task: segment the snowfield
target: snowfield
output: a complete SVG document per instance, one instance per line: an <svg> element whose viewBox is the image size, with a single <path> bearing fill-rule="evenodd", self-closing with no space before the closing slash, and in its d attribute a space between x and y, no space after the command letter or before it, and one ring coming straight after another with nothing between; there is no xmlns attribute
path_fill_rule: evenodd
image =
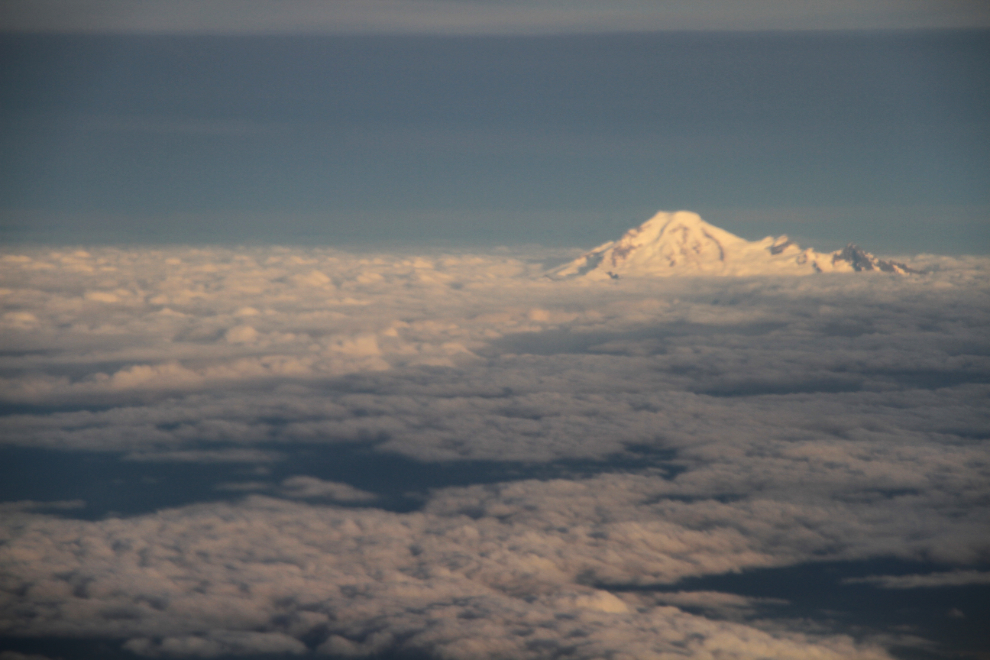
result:
<svg viewBox="0 0 990 660"><path fill-rule="evenodd" d="M618 240L606 243L549 273L550 278L559 279L583 276L591 279L699 275L739 276L774 275L794 275L818 273L878 271L905 274L917 271L901 263L880 259L850 243L846 248L825 255L810 248L802 249L785 235L765 238L759 241L748 241L703 221L696 213L684 211L670 213L661 211L641 225L630 230Z"/></svg>

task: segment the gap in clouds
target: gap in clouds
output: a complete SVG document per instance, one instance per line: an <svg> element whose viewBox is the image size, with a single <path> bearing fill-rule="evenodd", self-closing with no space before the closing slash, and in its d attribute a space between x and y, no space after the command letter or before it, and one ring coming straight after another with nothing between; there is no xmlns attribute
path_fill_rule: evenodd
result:
<svg viewBox="0 0 990 660"><path fill-rule="evenodd" d="M674 584L652 585L596 585L611 590L642 594L693 611L718 616L719 600L706 603L703 598L693 602L682 595L700 592L733 594L751 599L744 604L750 610L739 613L770 626L775 618L802 621L811 629L821 620L856 637L886 636L893 642L892 655L903 660L934 660L942 658L979 658L987 643L985 623L990 620L990 587L984 584L918 589L874 589L852 582L869 575L908 575L936 573L947 568L937 562L907 561L894 556L855 561L825 561L778 568L753 569L719 575L686 578ZM941 648L910 645L909 635L918 635L937 642ZM984 563L981 568L990 570L990 563ZM895 640L905 637L900 644Z"/></svg>
<svg viewBox="0 0 990 660"><path fill-rule="evenodd" d="M36 449L27 447L0 447L0 458L6 474L0 489L0 502L38 502L37 509L52 515L83 520L146 514L162 509L204 502L236 501L251 493L280 497L301 497L285 487L286 480L302 477L345 484L374 496L350 502L318 494L301 498L313 503L376 508L401 513L420 510L434 489L527 480L582 479L601 474L647 474L659 479L671 479L685 470L673 450L660 450L651 446L632 446L623 454L599 460L563 459L544 463L486 460L427 462L396 454L376 452L374 446L362 443L306 444L252 444L255 453L269 452L266 457L231 455L226 446L196 443L197 451L134 455L105 452ZM81 500L81 504L71 508L45 507L44 502Z"/></svg>

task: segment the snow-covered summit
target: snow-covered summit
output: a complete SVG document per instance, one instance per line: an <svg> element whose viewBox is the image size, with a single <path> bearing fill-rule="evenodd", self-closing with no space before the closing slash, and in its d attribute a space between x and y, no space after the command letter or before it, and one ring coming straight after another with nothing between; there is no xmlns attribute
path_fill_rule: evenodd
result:
<svg viewBox="0 0 990 660"><path fill-rule="evenodd" d="M759 241L748 241L704 221L695 212L679 211L675 213L660 212L638 227L629 230L619 240L606 243L549 272L549 276L554 279L581 277L592 279L688 275L711 275L740 276L778 274L808 274L826 272L847 272L876 270L903 274L915 271L902 264L882 260L852 244L841 250L823 254L808 248L803 250L785 236L765 238Z"/></svg>

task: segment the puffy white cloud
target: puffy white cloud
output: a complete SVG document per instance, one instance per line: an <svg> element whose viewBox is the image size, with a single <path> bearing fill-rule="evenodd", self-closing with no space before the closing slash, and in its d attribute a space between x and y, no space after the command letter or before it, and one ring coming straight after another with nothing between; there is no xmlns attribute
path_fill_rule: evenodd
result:
<svg viewBox="0 0 990 660"><path fill-rule="evenodd" d="M662 658L687 651L696 657L787 657L816 654L824 658L884 658L884 652L838 635L770 634L748 624L715 620L590 584L597 580L662 581L746 563L766 564L780 561L725 521L698 530L660 517L645 518L621 479L594 482L524 482L501 493L451 490L420 513L398 514L371 509L336 509L295 504L256 496L240 504L201 505L134 518L82 523L23 513L7 521L1 553L3 630L42 634L101 634L132 638L124 647L141 654L210 656L246 652L305 652L304 639L317 650L347 656L395 649L428 651L441 657L462 658L502 654L522 658L551 657L563 652L589 658L618 654ZM681 595L671 600L711 602L711 594ZM488 510L470 515L455 511L480 502ZM649 491L647 479L638 488Z"/></svg>
<svg viewBox="0 0 990 660"><path fill-rule="evenodd" d="M294 655L305 654L308 648L300 641L283 633L269 633L242 631L214 631L205 634L159 639L136 638L124 643L123 648L142 656L161 657L189 656L207 658L233 654L238 655L275 653Z"/></svg>
<svg viewBox="0 0 990 660"><path fill-rule="evenodd" d="M400 650L447 658L519 657L885 657L883 651L830 632L813 633L756 617L759 601L708 591L648 591L688 577L822 560L898 557L956 564L944 584L979 583L990 551L988 432L990 260L920 256L910 263L933 271L926 276L826 275L800 278L674 279L656 281L554 282L543 277L539 253L355 255L320 249L99 249L84 251L34 249L4 255L0 264L0 435L4 447L113 452L125 461L243 466L244 482L225 474L212 492L242 499L89 522L56 517L74 503L17 502L0 505L0 631L127 638L128 650L150 656L305 652L357 657ZM343 445L426 465L501 465L499 484L422 488L416 512L389 512L373 487L292 467L275 478L249 469L287 465L297 449ZM910 577L874 576L868 584L906 586ZM944 577L917 576L918 586Z"/></svg>
<svg viewBox="0 0 990 660"><path fill-rule="evenodd" d="M355 503L370 502L377 498L374 494L354 488L348 484L323 480L313 477L300 475L284 479L281 484L280 494L286 497L304 499L317 498L331 500L337 502L351 502Z"/></svg>

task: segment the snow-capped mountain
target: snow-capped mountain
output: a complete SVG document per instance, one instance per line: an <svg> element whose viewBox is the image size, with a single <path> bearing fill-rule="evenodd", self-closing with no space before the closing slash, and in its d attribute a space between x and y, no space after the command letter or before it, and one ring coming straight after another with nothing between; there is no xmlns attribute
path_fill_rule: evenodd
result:
<svg viewBox="0 0 990 660"><path fill-rule="evenodd" d="M638 227L629 230L619 240L606 243L549 272L548 276L554 279L581 277L592 279L688 275L714 275L737 276L780 274L807 274L827 272L882 271L903 274L915 272L903 264L882 260L850 243L846 248L830 253L819 253L810 248L802 249L785 236L765 238L759 241L748 241L704 221L695 212L679 211L675 213L660 212Z"/></svg>

